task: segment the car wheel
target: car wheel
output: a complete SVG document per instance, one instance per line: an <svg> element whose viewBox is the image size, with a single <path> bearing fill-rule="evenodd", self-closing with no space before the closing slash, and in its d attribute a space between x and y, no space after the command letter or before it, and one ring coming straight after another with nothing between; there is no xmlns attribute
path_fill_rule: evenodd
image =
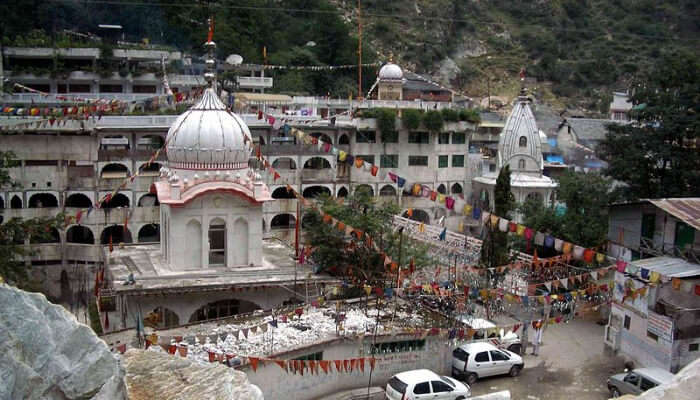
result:
<svg viewBox="0 0 700 400"><path fill-rule="evenodd" d="M511 377L515 377L519 375L521 370L522 369L518 366L514 366L510 368L509 374Z"/></svg>
<svg viewBox="0 0 700 400"><path fill-rule="evenodd" d="M477 381L478 377L476 373L471 373L467 375L466 383L467 382L470 386L472 385Z"/></svg>
<svg viewBox="0 0 700 400"><path fill-rule="evenodd" d="M456 400L465 400L465 397L463 396L459 396L454 399Z"/></svg>
<svg viewBox="0 0 700 400"><path fill-rule="evenodd" d="M610 389L611 395L613 398L617 398L620 397L621 394L619 390L615 387L611 387Z"/></svg>

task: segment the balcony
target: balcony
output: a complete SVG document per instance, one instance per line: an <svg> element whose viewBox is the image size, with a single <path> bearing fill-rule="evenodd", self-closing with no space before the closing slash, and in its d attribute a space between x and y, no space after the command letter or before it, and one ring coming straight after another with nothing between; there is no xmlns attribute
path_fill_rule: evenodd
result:
<svg viewBox="0 0 700 400"><path fill-rule="evenodd" d="M236 78L240 88L254 89L269 88L273 87L273 78L269 77L252 77L240 76Z"/></svg>

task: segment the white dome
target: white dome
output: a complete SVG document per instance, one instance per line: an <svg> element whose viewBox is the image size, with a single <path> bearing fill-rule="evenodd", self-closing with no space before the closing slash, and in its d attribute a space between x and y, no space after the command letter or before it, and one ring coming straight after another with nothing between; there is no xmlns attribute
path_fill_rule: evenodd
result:
<svg viewBox="0 0 700 400"><path fill-rule="evenodd" d="M169 130L166 139L168 161L176 167L187 167L186 163L193 167L202 167L202 165L217 164L217 168L246 168L251 151L252 140L249 129L241 118L229 110L220 100L212 88L205 90L202 98L199 102L177 118ZM223 166L219 164L230 164Z"/></svg>
<svg viewBox="0 0 700 400"><path fill-rule="evenodd" d="M399 80L403 79L403 73L401 68L397 65L390 62L382 67L379 72L379 79L384 80Z"/></svg>

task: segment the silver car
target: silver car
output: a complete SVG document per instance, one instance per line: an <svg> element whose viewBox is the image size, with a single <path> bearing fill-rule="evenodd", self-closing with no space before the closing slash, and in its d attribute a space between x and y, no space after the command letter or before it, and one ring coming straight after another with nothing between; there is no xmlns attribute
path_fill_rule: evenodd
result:
<svg viewBox="0 0 700 400"><path fill-rule="evenodd" d="M631 371L611 376L607 381L607 385L612 397L616 398L626 394L638 395L661 384L668 383L673 379L674 375L667 371L659 368L641 368Z"/></svg>

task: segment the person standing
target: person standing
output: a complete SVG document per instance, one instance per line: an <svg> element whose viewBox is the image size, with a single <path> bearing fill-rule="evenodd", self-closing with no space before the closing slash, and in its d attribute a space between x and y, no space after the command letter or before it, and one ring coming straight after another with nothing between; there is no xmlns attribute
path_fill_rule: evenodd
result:
<svg viewBox="0 0 700 400"><path fill-rule="evenodd" d="M533 343L533 351L532 355L537 356L539 355L539 349L542 339L542 321L537 321L533 323L534 332Z"/></svg>

